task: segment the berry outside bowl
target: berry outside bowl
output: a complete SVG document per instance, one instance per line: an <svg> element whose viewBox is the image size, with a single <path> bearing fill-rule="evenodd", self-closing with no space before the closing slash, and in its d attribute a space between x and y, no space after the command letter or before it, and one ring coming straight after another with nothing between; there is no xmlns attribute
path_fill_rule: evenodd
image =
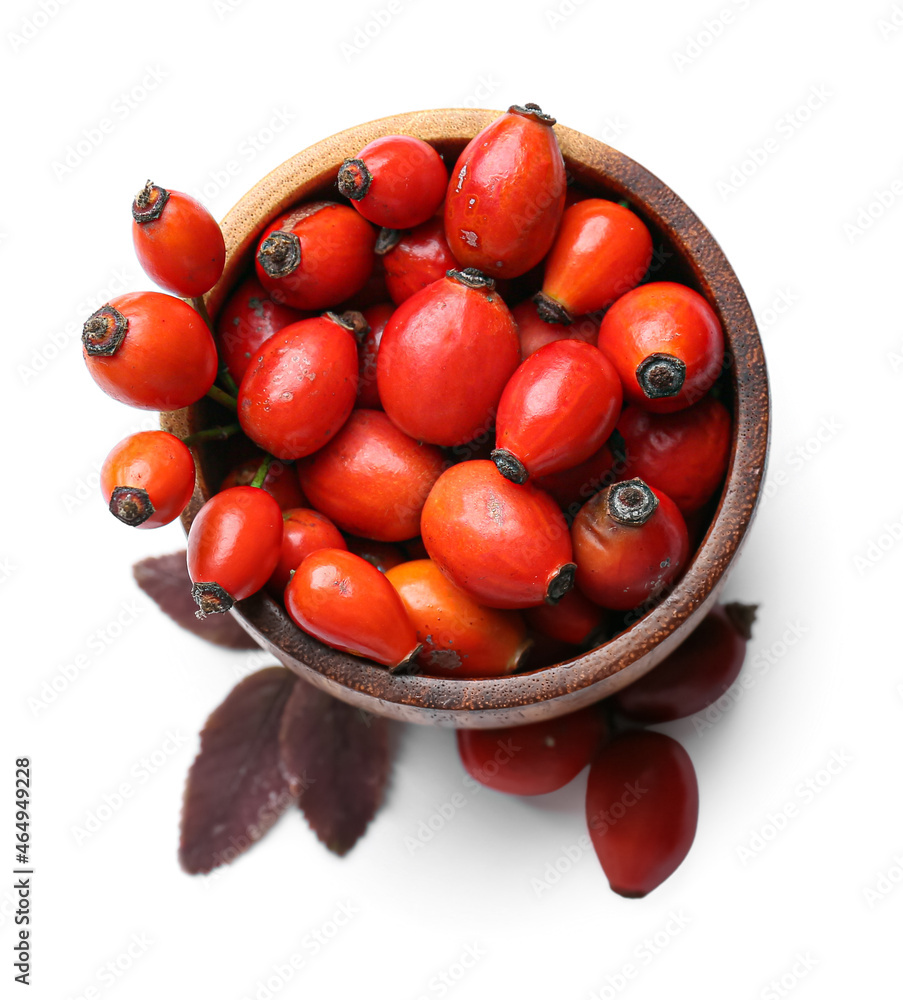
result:
<svg viewBox="0 0 903 1000"><path fill-rule="evenodd" d="M517 725L565 714L611 695L651 669L687 637L714 604L727 573L740 550L755 513L767 455L769 427L769 391L762 346L749 303L732 268L709 231L676 194L639 164L604 143L557 124L554 128L569 171L576 182L594 195L627 200L654 233L656 280L679 280L696 288L716 310L724 329L727 347L723 377L734 420L731 462L707 532L686 570L668 595L625 631L592 651L555 665L506 677L472 680L390 675L386 669L327 647L298 629L280 606L263 592L237 603L232 613L259 644L301 677L341 699L370 712L410 722L458 727L491 727ZM210 315L215 318L232 288L251 266L257 241L269 221L300 200L323 196L338 198L334 181L341 163L379 135L412 134L435 145L450 166L468 141L502 112L481 110L446 109L395 115L348 129L305 149L267 175L234 206L222 224L228 253L221 281L204 297ZM196 492L182 519L186 532L201 505L213 494L225 471L215 444L206 443L196 448L199 470ZM189 408L163 416L162 427L182 436L223 421L224 411L207 399Z"/></svg>

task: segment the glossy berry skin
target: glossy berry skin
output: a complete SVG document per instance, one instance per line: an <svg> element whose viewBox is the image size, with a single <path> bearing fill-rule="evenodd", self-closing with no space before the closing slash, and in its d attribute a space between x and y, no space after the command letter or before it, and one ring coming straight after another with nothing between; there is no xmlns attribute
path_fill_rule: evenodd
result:
<svg viewBox="0 0 903 1000"><path fill-rule="evenodd" d="M591 638L598 634L605 623L607 615L599 606L590 601L575 587L563 596L556 605L543 604L529 609L524 613L530 628L550 638L576 646L582 646Z"/></svg>
<svg viewBox="0 0 903 1000"><path fill-rule="evenodd" d="M698 786L692 762L683 747L670 737L654 731L630 731L618 735L600 750L590 768L586 800L586 811L590 838L612 889L623 897L636 898L645 896L668 878L685 858L694 840L698 817Z"/></svg>
<svg viewBox="0 0 903 1000"><path fill-rule="evenodd" d="M614 363L623 384L625 399L655 413L669 413L685 408L703 397L719 375L724 359L724 337L718 317L703 297L686 286L671 282L658 282L645 285L628 292L614 303L601 322L598 345Z"/></svg>
<svg viewBox="0 0 903 1000"><path fill-rule="evenodd" d="M347 535L345 540L348 550L363 558L372 564L381 572L385 574L392 568L410 559L400 545Z"/></svg>
<svg viewBox="0 0 903 1000"><path fill-rule="evenodd" d="M243 600L263 588L276 566L280 555L283 531L282 513L275 499L264 490L250 486L238 486L216 494L207 501L195 517L189 533L187 558L189 573L194 585L192 592L202 615L227 611L235 601Z"/></svg>
<svg viewBox="0 0 903 1000"><path fill-rule="evenodd" d="M645 723L665 722L689 716L706 708L724 694L738 677L745 657L750 625L750 608L738 605L718 606L710 612L681 645L648 673L617 693L611 703L626 717Z"/></svg>
<svg viewBox="0 0 903 1000"><path fill-rule="evenodd" d="M225 244L219 225L207 209L192 196L173 190L168 191L148 183L132 205L133 220L132 229L134 249L144 271L153 281L168 292L186 298L201 296L212 288L222 275L225 259Z"/></svg>
<svg viewBox="0 0 903 1000"><path fill-rule="evenodd" d="M363 217L376 225L392 229L408 229L423 223L435 213L445 196L448 174L441 157L434 148L422 140L409 136L396 135L379 137L366 145L353 159L346 160L339 172L338 185L340 193L351 199L352 204Z"/></svg>
<svg viewBox="0 0 903 1000"><path fill-rule="evenodd" d="M156 292L137 292L119 296L93 314L85 324L82 336L83 354L90 374L103 391L118 401L140 409L174 411L192 404L206 394L215 380L218 364L215 344L206 324L191 306L172 296Z"/></svg>
<svg viewBox="0 0 903 1000"><path fill-rule="evenodd" d="M423 646L418 661L422 673L442 677L489 677L509 674L517 668L529 644L523 619L518 612L483 607L444 576L435 563L428 559L403 563L388 570L386 575L399 594Z"/></svg>
<svg viewBox="0 0 903 1000"><path fill-rule="evenodd" d="M526 478L547 475L564 470L585 461L603 445L613 430L621 410L622 392L617 372L605 355L592 345L574 340L560 340L542 347L521 364L505 387L498 406L496 426L496 447L493 458L502 473L515 482L523 482Z"/></svg>
<svg viewBox="0 0 903 1000"><path fill-rule="evenodd" d="M476 268L492 277L509 278L524 274L544 257L552 245L564 208L566 181L564 163L552 127L555 121L530 107L514 107L475 136L462 152L455 166L449 183L445 209L445 228L448 245L462 267Z"/></svg>
<svg viewBox="0 0 903 1000"><path fill-rule="evenodd" d="M333 648L371 659L397 672L407 671L419 648L414 628L396 591L381 572L364 559L350 552L338 549L323 549L308 555L297 569L285 591L285 606L290 616L301 629Z"/></svg>
<svg viewBox="0 0 903 1000"><path fill-rule="evenodd" d="M398 243L382 257L387 288L393 301L399 305L426 286L444 277L448 270L456 269L458 264L446 241L443 218L437 217L428 220L402 236Z"/></svg>
<svg viewBox="0 0 903 1000"><path fill-rule="evenodd" d="M293 508L305 507L306 500L298 482L296 470L293 466L274 460L268 468L261 488L273 496L283 511ZM219 487L220 491L236 486L250 485L266 457L262 453L236 464L224 478Z"/></svg>
<svg viewBox="0 0 903 1000"><path fill-rule="evenodd" d="M580 317L569 325L545 322L539 315L536 304L532 299L527 299L513 309L512 314L517 326L523 360L525 360L542 347L559 340L580 340L595 346L598 338L599 317L587 316Z"/></svg>
<svg viewBox="0 0 903 1000"><path fill-rule="evenodd" d="M436 482L424 506L421 522L422 539L430 556L448 578L484 606L502 608L524 608L560 598L573 584L573 568L571 544L564 518L552 499L529 484L517 485L504 478L489 460L467 461L447 469Z"/></svg>
<svg viewBox="0 0 903 1000"><path fill-rule="evenodd" d="M582 463L562 471L537 478L533 484L551 495L563 510L572 516L576 514L586 501L617 478L623 478L615 473L615 457L607 443Z"/></svg>
<svg viewBox="0 0 903 1000"><path fill-rule="evenodd" d="M298 309L317 311L331 307L358 292L366 283L373 269L376 231L361 215L346 205L324 201L317 201L301 205L275 220L265 231L258 246L255 264L258 278L274 300Z"/></svg>
<svg viewBox="0 0 903 1000"><path fill-rule="evenodd" d="M377 356L379 347L386 324L394 312L395 306L389 303L381 303L363 310L363 315L368 325L368 329L359 345L359 375L356 408L381 409L377 380Z"/></svg>
<svg viewBox="0 0 903 1000"><path fill-rule="evenodd" d="M254 354L267 339L288 325L310 316L303 311L294 309L274 301L254 274L242 281L226 302L216 321L216 339L221 359L236 382L240 382L246 371Z"/></svg>
<svg viewBox="0 0 903 1000"><path fill-rule="evenodd" d="M356 400L358 377L357 343L349 330L329 314L290 325L269 339L259 350L241 382L238 399L238 418L244 432L264 450L281 459L297 459L312 453L324 445L341 427L350 414Z"/></svg>
<svg viewBox="0 0 903 1000"><path fill-rule="evenodd" d="M386 413L399 428L415 439L448 447L464 444L491 426L502 390L521 361L515 324L504 302L484 278L454 271L455 277L445 277L412 296L398 308L386 326L379 349L377 372L379 395Z"/></svg>
<svg viewBox="0 0 903 1000"><path fill-rule="evenodd" d="M594 496L581 508L571 527L575 560L577 564L577 584L586 597L603 607L615 610L629 610L649 599L656 599L677 577L687 560L689 543L686 524L675 504L664 494L636 480L630 480L631 495L638 483L655 498L657 504L643 524L622 523L613 516L610 500L628 488L628 483L618 483Z"/></svg>
<svg viewBox="0 0 903 1000"><path fill-rule="evenodd" d="M459 754L464 768L474 779L493 790L509 794L527 796L546 794L564 787L588 765L607 734L604 719L594 706L569 715L536 723L500 729L463 729L456 732Z"/></svg>
<svg viewBox="0 0 903 1000"><path fill-rule="evenodd" d="M118 443L111 451L104 462L100 476L101 492L113 515L131 527L155 528L169 523L181 514L191 498L195 483L195 464L189 448L178 438L164 431L146 431L131 435Z"/></svg>
<svg viewBox="0 0 903 1000"><path fill-rule="evenodd" d="M324 548L343 549L347 546L341 534L328 518L313 509L298 507L282 511L283 526L281 548L278 562L266 585L266 589L274 598L281 600L292 573L309 554Z"/></svg>
<svg viewBox="0 0 903 1000"><path fill-rule="evenodd" d="M731 418L725 406L713 397L707 396L697 403L674 413L656 414L637 406L627 406L619 418L617 428L624 441L626 461L624 478L639 477L668 495L685 516L697 511L709 500L725 476L730 456L731 438Z"/></svg>
<svg viewBox="0 0 903 1000"><path fill-rule="evenodd" d="M542 292L538 300L540 312L553 321L567 322L575 317L604 308L621 295L637 286L644 276L652 257L652 238L646 226L633 212L618 203L591 197L573 205L564 212L560 228L546 262Z"/></svg>
<svg viewBox="0 0 903 1000"><path fill-rule="evenodd" d="M434 446L421 444L404 434L381 411L356 409L339 432L318 452L299 464L298 473L301 485L313 506L327 515L342 531L383 542L403 541L419 534L421 510L430 491L446 465L442 452Z"/></svg>

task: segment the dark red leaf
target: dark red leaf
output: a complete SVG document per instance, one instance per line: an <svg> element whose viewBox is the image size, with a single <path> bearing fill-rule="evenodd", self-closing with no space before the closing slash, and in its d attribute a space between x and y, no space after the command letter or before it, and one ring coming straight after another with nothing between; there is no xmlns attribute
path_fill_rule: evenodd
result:
<svg viewBox="0 0 903 1000"><path fill-rule="evenodd" d="M139 586L179 625L199 637L218 645L234 649L258 649L257 644L230 614L208 615L203 621L196 617L197 606L191 595L191 582L187 568L185 550L169 555L144 559L133 566L133 574Z"/></svg>
<svg viewBox="0 0 903 1000"><path fill-rule="evenodd" d="M230 862L260 838L295 799L280 764L279 736L281 716L297 680L294 674L282 666L261 670L242 680L208 719L201 734L201 749L189 771L183 803L179 856L182 867L190 873L205 873L222 864Z"/></svg>
<svg viewBox="0 0 903 1000"><path fill-rule="evenodd" d="M334 853L342 856L351 849L366 829L382 801L390 770L391 759L388 721L347 704L299 680L284 710L280 735L283 768L291 787L299 796L299 806L317 837Z"/></svg>

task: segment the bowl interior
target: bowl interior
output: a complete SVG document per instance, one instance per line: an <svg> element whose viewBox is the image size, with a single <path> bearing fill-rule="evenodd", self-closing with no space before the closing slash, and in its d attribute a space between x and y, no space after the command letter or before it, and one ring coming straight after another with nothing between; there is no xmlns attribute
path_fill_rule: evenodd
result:
<svg viewBox="0 0 903 1000"><path fill-rule="evenodd" d="M234 612L242 625L283 663L334 695L370 711L415 722L474 727L514 725L570 712L613 693L653 667L691 631L714 602L726 571L740 549L755 510L767 452L769 404L767 380L762 348L750 307L735 274L706 227L668 187L634 161L601 142L559 125L555 128L570 175L582 187L595 196L627 200L653 233L652 280L673 280L688 284L705 296L722 321L727 348L721 386L734 421L731 463L707 532L683 576L660 602L625 619L628 628L600 647L560 664L507 677L471 680L389 675L385 669L326 647L296 628L282 608L262 593L239 603ZM452 109L393 116L347 130L302 151L263 179L230 211L223 223L228 258L222 279L205 298L214 319L234 285L251 271L256 243L267 222L294 203L317 196L341 200L334 183L340 163L378 135L413 134L434 144L451 167L467 141L501 112ZM198 447L199 483L182 523L187 529L196 513L240 455L235 446L207 443ZM179 435L228 419L228 414L207 398L191 408L163 416L163 426Z"/></svg>

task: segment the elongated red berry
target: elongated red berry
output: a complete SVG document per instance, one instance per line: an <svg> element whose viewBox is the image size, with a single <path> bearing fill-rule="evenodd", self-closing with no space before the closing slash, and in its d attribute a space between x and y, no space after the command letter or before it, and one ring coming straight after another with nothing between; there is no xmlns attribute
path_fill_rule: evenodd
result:
<svg viewBox="0 0 903 1000"><path fill-rule="evenodd" d="M572 714L532 724L496 729L463 729L456 732L459 754L464 768L473 778L491 789L513 795L534 795L547 794L565 786L587 766L608 733L604 718L594 706Z"/></svg>
<svg viewBox="0 0 903 1000"><path fill-rule="evenodd" d="M497 608L525 608L547 601L558 601L573 585L575 568L566 523L554 500L529 484L517 485L502 477L491 461L477 460L454 465L440 476L427 499L421 521L422 539L431 558L456 585L470 594L478 603Z"/></svg>
<svg viewBox="0 0 903 1000"><path fill-rule="evenodd" d="M755 613L755 607L736 603L716 606L679 647L648 673L616 694L611 701L623 715L646 724L670 721L699 712L718 700L737 679L743 663Z"/></svg>
<svg viewBox="0 0 903 1000"><path fill-rule="evenodd" d="M234 602L247 598L263 587L275 568L279 557L283 531L282 513L275 499L264 490L251 486L238 486L214 495L199 511L189 532L187 557L189 573L193 583L192 594L199 607L198 617L228 611Z"/></svg>
<svg viewBox="0 0 903 1000"><path fill-rule="evenodd" d="M627 208L615 202L590 197L573 205L564 212L556 239L547 259L542 291L535 297L539 314L550 323L571 323L575 317L604 308L621 295L638 285L650 264L653 249L651 235L641 219Z"/></svg>
<svg viewBox="0 0 903 1000"><path fill-rule="evenodd" d="M551 247L563 212L566 188L564 163L552 128L556 119L544 114L536 104L510 107L509 112L487 126L465 147L456 164L449 183L445 211L446 242L463 268L476 268L493 277L508 278L519 276L541 261Z"/></svg>
<svg viewBox="0 0 903 1000"><path fill-rule="evenodd" d="M447 245L443 219L436 217L423 223L409 232L397 234L398 238L382 257L387 287L393 301L399 305L415 293L445 276L448 271L458 267L458 262Z"/></svg>
<svg viewBox="0 0 903 1000"><path fill-rule="evenodd" d="M587 787L586 810L590 838L612 889L623 897L636 898L645 896L669 877L685 858L694 840L698 818L698 786L692 762L681 744L666 735L650 731L630 731L618 735L601 749L591 765Z"/></svg>
<svg viewBox="0 0 903 1000"><path fill-rule="evenodd" d="M274 300L298 309L321 310L334 306L358 292L366 283L373 269L376 231L362 216L346 205L325 201L315 201L303 204L276 219L265 231L258 246L256 257L257 275Z"/></svg>
<svg viewBox="0 0 903 1000"><path fill-rule="evenodd" d="M422 444L400 431L383 412L357 408L339 431L322 449L299 464L299 480L312 505L324 513L343 531L380 541L403 541L418 535L420 528L420 515L429 492L446 465L442 452L435 446Z"/></svg>
<svg viewBox="0 0 903 1000"><path fill-rule="evenodd" d="M205 395L214 382L217 372L216 348L208 327L196 310L174 296L156 292L137 292L119 296L95 312L85 323L82 335L83 353L89 372L101 389L118 401L137 408L172 411L191 405Z"/></svg>
<svg viewBox="0 0 903 1000"><path fill-rule="evenodd" d="M132 231L134 248L143 269L154 282L167 291L185 298L201 296L214 286L222 274L225 260L225 244L219 225L207 209L193 197L178 191L164 189L148 181L132 203Z"/></svg>
<svg viewBox="0 0 903 1000"><path fill-rule="evenodd" d="M388 667L394 672L408 672L420 649L414 628L395 589L381 572L364 559L350 552L337 549L322 549L305 557L286 588L285 604L290 616L299 627L331 647L373 660Z"/></svg>
<svg viewBox="0 0 903 1000"><path fill-rule="evenodd" d="M571 529L577 572L577 582L583 594L602 607L617 610L629 610L649 599L655 599L675 580L685 564L689 548L687 528L680 511L666 495L637 479L615 483L590 499L577 514Z"/></svg>
<svg viewBox="0 0 903 1000"><path fill-rule="evenodd" d="M393 135L380 137L370 142L353 158L345 160L338 174L338 188L364 218L377 225L391 229L408 229L423 223L435 213L444 198L448 180L447 170L438 152L423 140L410 136Z"/></svg>
<svg viewBox="0 0 903 1000"><path fill-rule="evenodd" d="M354 330L359 329L360 314L347 314L343 317L328 313L324 316L300 321L281 330L262 345L241 382L238 400L238 418L244 432L263 449L281 459L297 459L312 453L325 444L342 426L354 407L358 381L358 353Z"/></svg>
<svg viewBox="0 0 903 1000"><path fill-rule="evenodd" d="M599 450L612 432L621 410L622 391L618 375L610 361L595 346L575 340L559 340L541 348L520 365L506 386L499 403L496 426L496 448L491 455L500 472L513 482L522 483L529 477L548 475L578 465Z"/></svg>
<svg viewBox="0 0 903 1000"><path fill-rule="evenodd" d="M347 547L342 535L331 521L324 515L312 509L297 507L282 511L283 527L282 540L278 562L266 585L268 592L280 601L283 597L285 588L294 572L306 556L323 548L342 549Z"/></svg>
<svg viewBox="0 0 903 1000"><path fill-rule="evenodd" d="M189 448L177 437L164 431L146 431L131 435L117 444L108 455L101 470L100 482L101 492L112 513L122 522L132 527L155 528L169 523L181 514L191 498L195 483L195 464Z"/></svg>
<svg viewBox="0 0 903 1000"><path fill-rule="evenodd" d="M657 413L670 413L688 406L702 398L718 377L724 361L724 337L717 315L701 295L686 286L672 282L655 282L637 288L620 297L607 312L600 326L598 345L611 359L620 374L626 400Z"/></svg>
<svg viewBox="0 0 903 1000"><path fill-rule="evenodd" d="M379 394L384 410L398 427L413 438L439 445L454 446L466 443L491 426L503 388L521 361L516 327L505 303L494 289L494 282L476 272L453 272L407 299L395 312L385 328L379 350L377 372Z"/></svg>

